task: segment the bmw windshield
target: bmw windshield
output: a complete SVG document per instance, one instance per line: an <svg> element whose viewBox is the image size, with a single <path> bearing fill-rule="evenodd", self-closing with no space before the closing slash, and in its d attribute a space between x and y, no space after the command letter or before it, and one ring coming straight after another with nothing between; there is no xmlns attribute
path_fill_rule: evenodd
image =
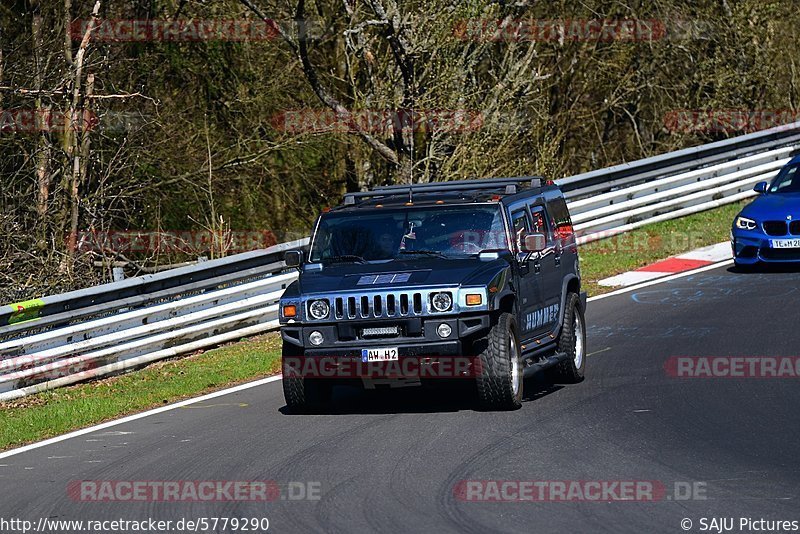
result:
<svg viewBox="0 0 800 534"><path fill-rule="evenodd" d="M312 246L310 260L317 263L389 261L400 258L429 257L466 257L488 250L508 248L501 211L498 204L486 205L471 205L413 208L382 208L326 214L322 216Z"/></svg>
<svg viewBox="0 0 800 534"><path fill-rule="evenodd" d="M781 194L786 193L800 193L800 163L797 164L785 166L779 173L769 188L769 192Z"/></svg>

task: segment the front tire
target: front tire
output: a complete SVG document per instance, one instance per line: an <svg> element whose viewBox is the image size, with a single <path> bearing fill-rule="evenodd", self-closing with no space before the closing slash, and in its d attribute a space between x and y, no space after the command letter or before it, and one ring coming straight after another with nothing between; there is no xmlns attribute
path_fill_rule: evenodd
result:
<svg viewBox="0 0 800 534"><path fill-rule="evenodd" d="M482 349L478 357L480 367L477 371L476 381L479 401L483 408L497 410L512 410L521 407L523 392L523 365L516 324L514 317L508 313L503 313L490 331L489 335L476 344L476 348Z"/></svg>
<svg viewBox="0 0 800 534"><path fill-rule="evenodd" d="M285 401L288 409L294 413L312 413L317 412L329 405L332 395L332 386L330 379L302 377L302 366L297 364L303 360L303 350L284 343L282 350L282 369L283 375L282 382Z"/></svg>
<svg viewBox="0 0 800 534"><path fill-rule="evenodd" d="M566 308L560 335L558 339L557 352L567 353L568 358L552 368L552 377L555 382L564 383L578 383L584 379L586 356L586 333L584 313L580 305L580 296L575 293L568 293L566 301Z"/></svg>

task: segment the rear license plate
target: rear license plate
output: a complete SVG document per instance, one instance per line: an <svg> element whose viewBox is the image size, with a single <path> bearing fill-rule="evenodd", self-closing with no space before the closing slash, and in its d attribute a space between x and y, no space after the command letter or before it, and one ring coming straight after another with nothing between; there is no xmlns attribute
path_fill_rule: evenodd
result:
<svg viewBox="0 0 800 534"><path fill-rule="evenodd" d="M362 349L362 362L370 362L393 361L398 360L398 351L397 347L392 347L382 348L378 348Z"/></svg>
<svg viewBox="0 0 800 534"><path fill-rule="evenodd" d="M784 239L780 240L771 240L771 244L772 248L800 248L800 239Z"/></svg>

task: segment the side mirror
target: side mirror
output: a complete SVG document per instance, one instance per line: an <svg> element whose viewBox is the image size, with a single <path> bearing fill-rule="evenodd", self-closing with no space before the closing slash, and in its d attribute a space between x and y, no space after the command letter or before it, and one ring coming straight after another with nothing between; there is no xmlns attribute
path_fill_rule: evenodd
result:
<svg viewBox="0 0 800 534"><path fill-rule="evenodd" d="M299 268L303 263L304 259L304 255L302 251L293 250L285 252L284 256L284 260L287 267L294 267Z"/></svg>
<svg viewBox="0 0 800 534"><path fill-rule="evenodd" d="M523 251L528 252L540 252L545 249L546 245L546 238L543 234L537 233L529 233L524 236L523 243Z"/></svg>
<svg viewBox="0 0 800 534"><path fill-rule="evenodd" d="M758 193L762 194L766 193L768 187L768 183L765 181L763 181L756 184L753 190Z"/></svg>

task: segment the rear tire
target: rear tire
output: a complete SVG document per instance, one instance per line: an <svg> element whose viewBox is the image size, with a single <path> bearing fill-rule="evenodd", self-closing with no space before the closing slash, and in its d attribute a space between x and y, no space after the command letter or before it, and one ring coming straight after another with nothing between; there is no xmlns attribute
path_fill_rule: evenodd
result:
<svg viewBox="0 0 800 534"><path fill-rule="evenodd" d="M523 365L515 320L512 314L503 313L490 331L489 335L478 342L475 347L481 350L478 357L480 366L478 370L476 380L479 402L483 408L495 410L512 410L521 407L523 392Z"/></svg>
<svg viewBox="0 0 800 534"><path fill-rule="evenodd" d="M579 295L575 293L567 293L566 306L561 332L558 339L557 352L567 353L568 358L551 369L551 376L554 382L563 383L578 383L584 379L586 356L586 333L584 313L581 308Z"/></svg>
<svg viewBox="0 0 800 534"><path fill-rule="evenodd" d="M285 401L288 409L294 413L316 413L329 405L332 397L332 384L330 379L312 378L306 378L301 375L302 369L297 368L297 362L302 361L303 353L300 349L284 343L282 351L282 367L283 375L282 382Z"/></svg>

